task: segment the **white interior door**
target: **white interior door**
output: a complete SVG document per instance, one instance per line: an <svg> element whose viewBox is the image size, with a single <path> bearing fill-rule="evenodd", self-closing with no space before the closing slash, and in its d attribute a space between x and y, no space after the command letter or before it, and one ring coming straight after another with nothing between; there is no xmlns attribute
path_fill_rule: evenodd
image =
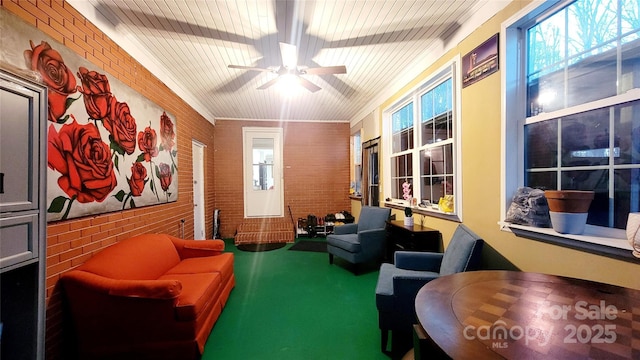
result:
<svg viewBox="0 0 640 360"><path fill-rule="evenodd" d="M284 217L284 198L282 164L282 144L283 132L282 128L268 128L247 127L243 129L244 193L244 209L245 217Z"/></svg>
<svg viewBox="0 0 640 360"><path fill-rule="evenodd" d="M204 145L192 139L193 186L194 216L194 239L198 240L202 240L206 238L205 233L206 228L205 223L204 189Z"/></svg>

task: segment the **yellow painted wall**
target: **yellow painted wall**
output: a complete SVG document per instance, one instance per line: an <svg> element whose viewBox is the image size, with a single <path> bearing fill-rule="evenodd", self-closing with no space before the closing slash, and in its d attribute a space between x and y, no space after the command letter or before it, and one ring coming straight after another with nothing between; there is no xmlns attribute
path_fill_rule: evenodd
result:
<svg viewBox="0 0 640 360"><path fill-rule="evenodd" d="M462 90L461 103L462 194L463 223L485 239L484 266L488 268L507 268L514 267L523 271L538 272L587 279L640 289L640 261L636 264L518 237L509 232L501 231L498 224L500 219L501 113L501 92L500 71ZM457 55L461 57L501 30L501 23L526 6L528 2L516 0L448 52L400 91L379 106L378 129L363 129L363 133L382 133L382 111L423 81L433 72ZM425 225L442 231L445 247L458 224L450 221L429 217L425 221ZM382 167L381 178L384 182L388 170ZM399 219L404 215L398 210L392 210ZM419 223L419 215L413 215Z"/></svg>

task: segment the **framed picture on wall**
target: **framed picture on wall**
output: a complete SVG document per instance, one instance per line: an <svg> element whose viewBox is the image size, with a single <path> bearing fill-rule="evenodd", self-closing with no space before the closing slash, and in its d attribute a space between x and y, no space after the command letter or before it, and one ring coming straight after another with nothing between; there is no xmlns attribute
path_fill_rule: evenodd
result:
<svg viewBox="0 0 640 360"><path fill-rule="evenodd" d="M485 78L498 70L499 66L498 52L499 38L499 33L497 33L467 54L462 59L463 87L465 87Z"/></svg>
<svg viewBox="0 0 640 360"><path fill-rule="evenodd" d="M41 141L47 141L47 218L49 222L161 204L178 201L178 173L177 124L175 116L99 66L92 63L38 29L0 8L0 28L3 42L0 51L0 61L14 68L35 73L48 88L48 105L47 138Z"/></svg>

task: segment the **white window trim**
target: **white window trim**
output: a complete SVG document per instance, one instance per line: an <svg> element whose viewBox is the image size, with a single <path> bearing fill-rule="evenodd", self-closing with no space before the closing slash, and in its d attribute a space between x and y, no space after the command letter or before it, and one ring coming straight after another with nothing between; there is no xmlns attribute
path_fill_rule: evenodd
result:
<svg viewBox="0 0 640 360"><path fill-rule="evenodd" d="M518 78L524 78L524 65L521 58L522 51L507 53L507 49L516 46L520 49L527 44L520 43L518 24L531 21L553 7L567 3L558 1L554 2L534 1L501 24L500 41L500 55L501 83L502 90L501 101L501 177L500 221L497 223L501 230L512 232L519 236L616 258L627 261L638 262L631 254L632 249L626 239L626 235L624 230L587 225L584 233L580 235L560 234L549 228L538 228L530 226L517 225L505 222L506 214L511 202L511 198L519 186L524 185L524 123L526 118L518 116L525 113L526 102L522 86L518 87ZM535 120L542 120L551 115L559 116L555 113L549 115L541 114ZM518 118L518 123L508 123L508 119ZM632 96L636 94L629 93L622 96ZM609 100L603 99L603 103Z"/></svg>
<svg viewBox="0 0 640 360"><path fill-rule="evenodd" d="M460 55L456 55L436 70L422 82L411 89L394 103L383 110L383 145L380 149L385 171L385 180L382 184L384 199L392 199L388 201L380 201L385 204L405 207L410 205L406 200L391 198L391 157L393 153L392 146L392 123L391 118L392 114L412 101L414 102L414 123L419 117L417 104L420 96L428 86L437 82L450 72L452 81L455 86L452 102L454 114L454 136L453 157L455 161L454 208L455 212L451 214L439 210L422 208L417 206L412 207L418 214L433 216L454 221L462 222L463 217L462 210L462 201L463 197L462 186L462 162L461 141L462 125L460 100L462 87ZM413 174L420 174L420 162L413 160ZM414 147L419 149L418 142L418 129L414 129ZM398 154L407 153L414 150L399 152Z"/></svg>

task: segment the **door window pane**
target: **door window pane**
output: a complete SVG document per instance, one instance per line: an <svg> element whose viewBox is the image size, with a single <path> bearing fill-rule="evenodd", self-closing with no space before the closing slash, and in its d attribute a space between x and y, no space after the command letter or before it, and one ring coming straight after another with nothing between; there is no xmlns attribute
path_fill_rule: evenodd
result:
<svg viewBox="0 0 640 360"><path fill-rule="evenodd" d="M273 164L274 156L274 140L271 138L253 138L252 142L253 154L252 169L253 167L253 190L267 190L272 189L275 183L274 178Z"/></svg>

